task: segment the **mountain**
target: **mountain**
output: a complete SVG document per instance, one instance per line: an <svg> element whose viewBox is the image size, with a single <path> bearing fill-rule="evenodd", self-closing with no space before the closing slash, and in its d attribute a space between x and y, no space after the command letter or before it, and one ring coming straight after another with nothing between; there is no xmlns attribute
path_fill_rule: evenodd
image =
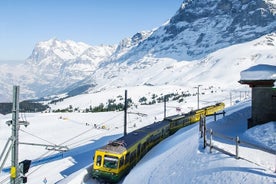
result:
<svg viewBox="0 0 276 184"><path fill-rule="evenodd" d="M276 31L276 16L275 12L276 6L275 1L251 0L212 0L198 1L186 0L174 16L166 23L156 30L146 39L136 47L131 49L127 56L117 60L131 62L137 61L137 54L139 58L147 56L152 56L158 58L162 58L166 57L175 59L179 61L184 60L189 60L199 59L217 50L228 46L253 40L261 36Z"/></svg>
<svg viewBox="0 0 276 184"><path fill-rule="evenodd" d="M11 99L11 85L20 83L23 98L34 98L61 93L78 94L84 92L94 92L110 88L118 88L126 86L149 85L172 85L191 86L200 83L219 85L227 81L229 89L237 86L236 82L239 77L239 72L255 64L275 64L276 5L275 0L211 0L199 1L185 0L174 16L158 28L150 31L140 31L132 37L123 39L117 46L91 46L85 43L70 41L62 41L54 39L38 43L30 56L23 65L19 66L16 72L12 72L11 69L1 70L3 74L0 78L1 84L0 90L2 99ZM236 76L231 81L227 75ZM219 76L226 67L225 75Z"/></svg>
<svg viewBox="0 0 276 184"><path fill-rule="evenodd" d="M46 95L58 93L62 91L68 86L90 75L92 71L94 71L100 63L112 54L116 48L116 45L107 45L93 46L80 42L76 42L68 40L66 41L62 41L55 39L50 39L50 40L37 43L32 53L26 60L25 63L17 66L16 72L13 72L15 68L3 64L3 73L6 74L2 76L3 86L0 90L5 94L10 94L4 96L1 100L11 99L11 93L12 85L20 85L24 91L20 91L23 99L30 98L34 98L46 96ZM13 84L9 83L12 81Z"/></svg>
<svg viewBox="0 0 276 184"><path fill-rule="evenodd" d="M165 85L169 84L173 85L190 86L200 83L219 85L224 83L228 84L228 89L237 87L239 78L240 72L250 66L263 63L271 64L275 64L275 55L273 50L275 50L276 10L276 5L275 1L250 0L237 0L233 1L223 0L219 0L193 1L189 0L184 2L180 8L172 18L159 28L147 33L144 37L140 36L140 41L135 44L120 44L120 48L99 68L90 76L75 86L92 83L98 87L91 90L97 91L109 88L119 88L125 86L148 85ZM225 70L226 67L225 75L221 76L221 70Z"/></svg>
<svg viewBox="0 0 276 184"><path fill-rule="evenodd" d="M160 86L173 85L191 88L198 85L211 86L215 86L227 90L231 90L243 87L238 82L240 79L240 72L252 66L259 64L266 64L275 65L276 53L275 54L276 42L276 33L272 33L252 41L227 47L214 52L201 59L190 61L179 61L169 58L154 58L144 57L136 62L131 64L123 63L111 63L96 70L93 74L82 81L78 82L76 86L93 83L96 87L91 88L90 91L93 92L102 91L108 89L119 88L126 86L140 86L144 85L153 86Z"/></svg>

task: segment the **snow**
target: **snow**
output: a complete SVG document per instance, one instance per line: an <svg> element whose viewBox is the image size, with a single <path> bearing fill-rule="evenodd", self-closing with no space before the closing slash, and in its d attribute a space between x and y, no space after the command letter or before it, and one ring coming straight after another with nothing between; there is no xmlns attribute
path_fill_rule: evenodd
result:
<svg viewBox="0 0 276 184"><path fill-rule="evenodd" d="M82 183L99 183L90 177L92 158L95 150L110 141L122 136L123 128L123 112L106 112L102 113L28 113L20 115L21 119L29 121L30 125L27 127L21 127L20 132L20 142L29 142L69 146L70 150L63 153L48 151L43 147L23 145L20 145L19 160L31 159L33 164L28 173L28 184L34 184L41 183L46 179L48 183L71 184ZM236 159L232 156L226 155L215 150L209 153L209 148L203 149L202 139L199 139L198 124L181 129L172 136L163 141L155 147L147 154L143 158L124 179L121 183L240 183L271 183L276 182L275 167L275 155L268 154L243 146L241 153L246 153L246 159ZM260 145L275 149L276 144L275 139L275 130L276 122L271 122L247 130L247 120L250 116L251 111L250 109L251 101L248 100L227 108L225 117L220 116L219 120L214 122L212 117L207 118L207 128L211 128L216 132L222 133L231 136L240 136L242 140L257 143ZM146 118L131 114L128 115L128 132L135 130L132 124L136 123L137 128L144 126L153 122L155 117L159 120L163 119L162 104L144 106L140 105L135 109L131 109L128 111L135 111L147 114ZM11 119L11 115L0 115L0 150L2 151L11 131L5 122ZM7 173L7 168L10 164L10 157L5 166L4 172L0 173L0 182L9 183L9 173ZM195 106L195 97L191 97L186 104L177 104L180 106ZM216 144L227 149L233 145L214 139ZM176 114L176 109L168 109L168 115ZM168 102L168 107L177 105L174 102ZM105 129L99 128L94 128L94 123L99 127L105 126ZM80 99L71 99L72 104ZM97 97L102 100L105 95Z"/></svg>
<svg viewBox="0 0 276 184"><path fill-rule="evenodd" d="M143 74L142 83L164 79L171 81L170 85L142 86L130 85L126 88L111 85L112 77L108 85L102 86L102 90L96 91L66 99L61 102L51 106L52 110L68 108L70 105L83 109L103 103L115 98L116 102L120 102L118 95L124 96L124 90L128 89L128 95L137 107L130 108L128 112L137 112L147 114L144 118L134 114L128 114L128 132L135 130L134 125L138 128L153 123L155 119L162 120L163 116L163 104L145 105L138 105L138 100L144 95L150 100L153 94L160 96L170 93L177 93L188 92L196 94L195 84L203 84L200 88L200 107L223 101L227 106L226 116L214 122L212 116L207 119L207 127L218 133L233 137L239 136L241 140L263 146L269 149L275 149L276 145L275 136L275 130L276 122L270 122L247 130L247 120L251 115L250 102L247 96L242 97L239 90L238 97L232 96L232 102L229 103L229 91L225 91L229 81L238 80L238 76L231 75L220 68L229 68L222 53L235 50L238 46L228 47L221 52L214 53L197 63L181 62L170 62L160 59L161 63L160 68L156 67L158 61L146 63L144 65L152 65L150 70L162 70L166 72L158 79L151 79L149 75L144 70L133 70L136 76ZM123 112L83 113L73 112L75 113L28 113L20 115L20 119L30 121L29 127L20 127L20 142L27 142L40 144L68 146L69 150L62 153L46 150L45 147L20 145L19 160L32 159L32 166L27 175L29 184L37 184L47 180L47 183L88 183L99 183L90 177L92 158L96 149L112 140L122 136L123 128ZM263 152L247 146L241 145L240 150L240 159L219 152L213 149L211 154L208 148L204 150L202 141L199 137L198 123L182 129L153 148L133 169L120 183L225 183L276 183L275 166L275 155ZM255 61L257 65L242 72L242 79L247 79L252 76L256 76L267 79L275 78L275 66L271 60L261 63L261 55L250 55L255 59L240 58L233 53L232 58L237 57L236 66L245 68L248 60ZM176 107L180 107L183 113L197 107L196 95L192 95L180 103L173 101L167 103L167 115L177 114ZM11 120L11 114L6 115L0 115L0 151L2 151L6 142L10 136L11 130L4 122ZM204 70L189 72L185 72L191 68L196 68L204 65L204 69L217 68L210 77L216 79L225 74L229 77L220 82L216 82L218 87L211 86L213 82L205 80L207 74ZM174 72L174 77L183 72L187 74L187 78L193 79L197 76L198 80L194 81L193 85L173 85L175 78L171 77ZM235 145L231 143L214 138L214 144L218 147L234 153ZM11 161L9 157L3 171L0 175L0 183L9 183L9 175L7 171ZM123 73L121 77L122 83L130 81L131 84L138 83L135 78L128 79ZM235 105L231 106L234 102L243 101ZM143 67L143 65L137 65L132 67ZM262 43L255 40L256 45ZM222 59L226 62L217 62ZM162 74L156 71L156 75ZM183 80L179 75L179 80ZM94 128L95 123L98 128Z"/></svg>
<svg viewBox="0 0 276 184"><path fill-rule="evenodd" d="M26 62L34 71L18 65L13 75L11 67L1 65L0 98L8 99L4 94L10 94L11 82L21 85L21 92L28 98L48 93L52 94L73 84L80 79L84 79L84 84L98 84L95 88L84 94L73 97L51 106L52 110L67 108L71 105L83 109L98 105L114 98L119 102L119 95L123 96L125 88L137 107L133 107L128 111L148 114L144 118L134 114L128 114L128 132L129 132L163 118L163 104L146 105L138 105L139 98L146 96L149 100L154 93L159 97L169 93L191 92L192 96L185 98L184 102L180 103L173 101L168 102L167 115L177 114L176 108L180 107L183 113L196 108L196 92L195 86L200 85L200 107L223 101L227 106L225 117L214 122L212 117L207 118L207 127L217 133L232 137L239 136L242 141L253 143L268 149L276 150L275 130L276 122L269 122L247 130L247 120L251 115L251 103L246 95L242 98L240 93L248 89L238 83L239 80L251 80L276 79L275 47L276 41L276 33L267 34L255 40L240 44L232 45L231 36L219 42L220 34L232 23L228 19L229 14L218 18L198 20L184 32L177 35L173 40L169 39L164 42L160 42L167 31L164 27L169 26L169 21L153 32L142 32L135 37L122 40L115 53L116 46L91 46L80 42L51 40L37 44L31 57ZM90 177L92 158L96 149L112 140L122 136L123 128L123 112L83 113L76 112L72 113L28 113L20 115L20 119L30 121L30 126L20 128L20 142L28 142L40 144L68 146L69 151L61 153L47 150L43 147L19 144L19 160L32 159L32 166L27 175L29 184L48 183L71 184L82 183L99 183ZM203 141L199 138L198 123L180 130L153 148L133 169L120 183L132 184L139 183L211 183L276 183L276 159L275 155L263 152L249 146L241 145L240 150L240 159L222 153L215 150L203 149ZM5 122L11 119L11 114L5 115L0 115L0 152L10 136L11 131ZM255 33L265 32L267 28L245 26L236 30L235 36L250 37ZM231 153L235 153L235 144L225 140L214 138L214 145ZM9 175L8 170L11 160L10 155L0 175L0 184L9 183ZM191 58L186 54L188 44L195 55L204 56L197 59ZM206 34L201 46L194 43L200 36L200 32ZM176 23L177 28L188 26L187 22ZM275 5L276 0L264 0ZM240 97L231 96L236 90ZM97 69L97 65L104 61L111 63L104 63ZM38 87L36 92L30 84ZM187 4L183 3L181 9L184 9ZM209 50L203 44L211 46ZM229 91L232 99L229 103ZM150 36L157 39L147 39ZM232 107L233 102L237 103Z"/></svg>
<svg viewBox="0 0 276 184"><path fill-rule="evenodd" d="M241 72L241 80L276 80L276 65L270 65L260 64L261 65L257 65L250 67L251 68L245 70ZM276 64L276 62L274 63Z"/></svg>
<svg viewBox="0 0 276 184"><path fill-rule="evenodd" d="M136 86L148 84L156 86L162 86L173 85L177 86L192 87L199 84L206 85L206 87L213 86L225 90L241 88L245 88L238 83L240 79L240 72L252 66L260 64L276 65L275 61L276 55L275 50L276 38L276 34L266 35L250 42L231 46L223 49L218 50L198 60L188 61L178 61L171 58L156 58L156 56L150 54L140 60L138 55L134 53L133 57L137 56L137 62L130 64L126 62L118 63L111 63L97 68L97 63L101 63L104 59L109 57L115 48L106 46L100 47L91 47L79 56L85 60L74 59L69 61L65 60L55 59L55 54L41 60L39 65L32 60L28 60L34 69L31 73L25 65L12 68L7 66L0 67L2 73L0 83L0 90L1 92L0 101L8 101L11 97L12 84L20 84L22 87L21 94L24 99L29 98L34 98L39 96L52 95L60 93L64 93L69 84L74 84L73 87L69 87L67 92L79 86L95 84L91 90L100 91L107 89L121 88L127 86ZM73 51L74 45L70 46L67 42L62 42L62 45L68 45ZM122 48L127 50L127 47ZM33 57L36 58L34 53Z"/></svg>
<svg viewBox="0 0 276 184"><path fill-rule="evenodd" d="M238 160L232 157L213 150L211 154L208 149L204 150L202 140L199 139L198 129L198 125L194 125L191 127L187 127L180 130L173 136L162 142L143 158L125 179L123 183L271 183L276 181L275 174L267 172L264 168L257 166L242 159ZM211 122L206 126L211 128L214 124L217 128L213 131L219 132L223 132L229 135L234 134L238 135L247 132L245 126L247 117L249 108L248 107L248 102L239 105L239 107L243 106L246 110L241 110L246 113L236 114L240 112L229 113L229 111L233 111L233 108L225 110L228 115L223 119L216 122ZM252 129L257 133L255 137L246 140L251 140L258 139L263 142L262 134L258 134L258 132L262 132L262 126L260 126ZM267 133L269 138L275 143L275 129L271 129ZM272 166L275 160L275 156L271 155L270 159ZM252 154L247 157L262 157L262 155ZM271 122L270 124L276 125L276 122ZM254 149L250 153L256 153ZM236 126L232 126L234 121ZM223 130L227 127L227 131Z"/></svg>
<svg viewBox="0 0 276 184"><path fill-rule="evenodd" d="M276 0L265 0L265 1L276 5Z"/></svg>
<svg viewBox="0 0 276 184"><path fill-rule="evenodd" d="M270 148L276 150L275 140L276 136L275 128L275 123L271 122L263 125L258 125L254 128L250 129L244 133L244 136L246 136L250 139L256 139L256 141L260 144L266 145L265 146ZM256 138L255 138L256 136L260 136ZM260 142L261 141L263 142Z"/></svg>
<svg viewBox="0 0 276 184"><path fill-rule="evenodd" d="M212 117L207 118L207 127L217 133L232 137L239 136L242 141L253 143L268 149L276 149L275 132L276 122L270 122L247 130L247 120L251 115L251 102L246 95L242 98L240 88L233 88L239 85L237 81L235 85L228 85L240 79L233 71L244 69L241 73L241 79L275 79L275 54L268 57L264 53L274 48L265 47L266 39L262 38L243 45L248 49L239 50L240 45L235 45L211 54L205 58L193 63L183 61L179 62L164 58L148 58L139 64L128 66L122 64L118 71L113 71L111 67L109 73L98 72L98 76L101 86L95 91L69 98L55 105L51 105L51 110L67 108L71 105L83 109L106 102L110 99L116 99L116 103L121 102L119 96L124 96L124 90L128 89L128 95L137 107L130 108L128 112L137 112L147 114L144 118L134 114L128 114L128 132L135 130L134 125L138 128L147 125L163 118L163 104L145 105L139 105L138 100L145 95L149 100L155 93L158 97L171 93L191 92L191 96L185 98L182 103L171 101L167 103L167 115L177 114L176 108L180 107L183 113L197 107L196 85L201 84L200 91L200 108L218 102L223 102L227 105L225 118L220 117L218 121L214 122ZM90 177L92 158L96 149L112 140L122 136L123 130L123 112L83 113L76 112L72 113L28 113L20 115L20 119L30 121L30 126L20 128L20 142L27 142L41 144L67 146L70 150L62 153L46 150L45 147L31 146L20 144L19 160L32 159L32 166L27 175L29 184L43 183L44 179L48 183L72 184L81 183L99 183ZM120 183L201 183L276 183L276 161L275 155L263 152L249 146L240 145L240 159L224 154L213 149L211 154L209 148L203 149L203 141L199 138L198 123L180 130L170 137L163 141L146 154L143 158ZM0 115L0 151L2 151L10 135L11 131L5 122L11 119L11 114L6 115ZM235 144L214 137L214 145L233 153L235 152ZM10 183L8 169L11 160L9 157L0 176L0 184ZM233 95L229 103L229 92L226 88L230 89L233 94L236 89L239 97ZM150 84L154 82L155 86L137 85L146 83ZM124 72L131 72L131 79ZM258 44L258 52L252 52ZM240 102L232 107L233 102ZM236 63L229 67L231 61ZM146 70L142 69L146 66L150 66ZM209 69L213 69L211 73L207 73ZM187 80L182 79L184 73ZM233 53L230 58L227 53ZM256 66L248 68L249 64ZM196 70L200 66L203 70ZM264 50L259 50L262 45ZM119 78L114 79L117 74Z"/></svg>

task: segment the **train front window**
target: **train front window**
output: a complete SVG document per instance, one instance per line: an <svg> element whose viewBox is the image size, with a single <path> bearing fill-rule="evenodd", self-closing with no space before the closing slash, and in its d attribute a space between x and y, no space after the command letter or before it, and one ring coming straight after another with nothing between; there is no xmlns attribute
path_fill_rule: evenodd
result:
<svg viewBox="0 0 276 184"><path fill-rule="evenodd" d="M104 158L104 167L108 168L115 169L118 167L118 157L107 155L105 155Z"/></svg>
<svg viewBox="0 0 276 184"><path fill-rule="evenodd" d="M101 165L102 156L98 155L97 158L96 165L99 166Z"/></svg>

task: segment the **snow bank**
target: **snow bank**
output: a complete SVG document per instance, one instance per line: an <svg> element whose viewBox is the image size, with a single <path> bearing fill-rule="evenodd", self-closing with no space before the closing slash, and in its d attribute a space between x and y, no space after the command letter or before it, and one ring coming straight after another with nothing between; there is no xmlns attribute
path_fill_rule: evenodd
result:
<svg viewBox="0 0 276 184"><path fill-rule="evenodd" d="M250 139L255 142L261 145L265 146L274 150L276 150L276 139L275 141L276 135L276 122L274 121L275 122L270 122L262 125L258 125L252 128L251 128L245 132L244 136L248 137L248 139Z"/></svg>

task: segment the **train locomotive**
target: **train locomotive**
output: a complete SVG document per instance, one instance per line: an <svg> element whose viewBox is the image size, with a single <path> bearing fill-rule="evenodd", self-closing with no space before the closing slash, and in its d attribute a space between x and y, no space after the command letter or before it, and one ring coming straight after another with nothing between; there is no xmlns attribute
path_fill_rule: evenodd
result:
<svg viewBox="0 0 276 184"><path fill-rule="evenodd" d="M92 178L96 178L96 179L111 183L116 183L120 181L135 165L151 148L166 138L174 133L181 128L199 121L201 115L211 115L215 113L224 109L225 105L224 103L220 103L210 106L190 112L186 114L178 115L167 117L163 120L146 126L129 133L111 142L95 151L92 172Z"/></svg>

